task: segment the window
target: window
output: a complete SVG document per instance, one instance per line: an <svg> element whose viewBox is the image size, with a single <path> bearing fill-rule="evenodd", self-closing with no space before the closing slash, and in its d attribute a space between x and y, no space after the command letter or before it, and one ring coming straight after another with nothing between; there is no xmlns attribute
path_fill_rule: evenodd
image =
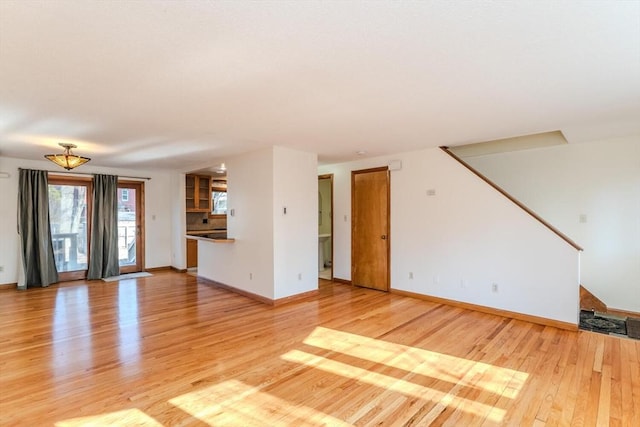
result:
<svg viewBox="0 0 640 427"><path fill-rule="evenodd" d="M211 190L212 190L211 199L211 216L215 216L220 217L226 216L227 212L227 185L226 181L222 180L213 180Z"/></svg>
<svg viewBox="0 0 640 427"><path fill-rule="evenodd" d="M227 195L226 191L212 191L212 215L226 215L227 211Z"/></svg>

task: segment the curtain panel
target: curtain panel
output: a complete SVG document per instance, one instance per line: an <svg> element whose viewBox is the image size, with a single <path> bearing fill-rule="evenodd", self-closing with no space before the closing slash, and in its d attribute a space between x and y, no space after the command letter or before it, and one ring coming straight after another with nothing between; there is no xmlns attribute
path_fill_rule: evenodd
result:
<svg viewBox="0 0 640 427"><path fill-rule="evenodd" d="M90 257L87 278L91 280L100 279L119 275L118 233L117 220L117 176L95 174L94 179L93 202L91 229Z"/></svg>
<svg viewBox="0 0 640 427"><path fill-rule="evenodd" d="M49 218L48 185L48 176L46 171L24 169L20 169L19 174L18 209L18 233L20 237L23 273L24 273L24 283L19 284L21 288L40 287L46 287L53 283L58 282L58 274L55 264L54 251L52 242Z"/></svg>

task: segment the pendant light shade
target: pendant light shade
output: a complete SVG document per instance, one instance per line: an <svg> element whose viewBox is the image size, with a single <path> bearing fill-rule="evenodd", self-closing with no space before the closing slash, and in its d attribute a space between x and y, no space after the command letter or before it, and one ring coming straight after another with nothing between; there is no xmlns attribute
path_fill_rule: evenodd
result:
<svg viewBox="0 0 640 427"><path fill-rule="evenodd" d="M58 144L65 149L63 154L53 154L45 155L44 157L62 167L67 170L73 169L91 160L90 158L75 155L71 151L72 148L77 148L77 146L73 144L63 143Z"/></svg>

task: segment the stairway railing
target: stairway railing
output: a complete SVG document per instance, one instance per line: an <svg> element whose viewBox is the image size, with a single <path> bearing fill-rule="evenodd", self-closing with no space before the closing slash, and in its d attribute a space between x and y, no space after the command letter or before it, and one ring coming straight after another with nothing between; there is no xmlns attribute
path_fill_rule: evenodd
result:
<svg viewBox="0 0 640 427"><path fill-rule="evenodd" d="M439 147L446 153L470 171L488 184L508 199L530 215L578 251L583 251L583 248L579 246L579 245L546 221L533 211L521 202L516 199L492 181L459 157L449 150L449 148L445 146Z"/></svg>

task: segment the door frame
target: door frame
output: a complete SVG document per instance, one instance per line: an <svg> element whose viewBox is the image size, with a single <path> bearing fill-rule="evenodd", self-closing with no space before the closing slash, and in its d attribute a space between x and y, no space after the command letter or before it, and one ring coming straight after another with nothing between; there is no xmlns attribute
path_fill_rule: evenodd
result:
<svg viewBox="0 0 640 427"><path fill-rule="evenodd" d="M120 267L120 274L144 271L145 267L145 235L144 209L145 203L144 190L145 186L143 181L123 180L118 180L118 189L134 189L136 196L136 265L129 265Z"/></svg>
<svg viewBox="0 0 640 427"><path fill-rule="evenodd" d="M355 202L355 179L356 175L360 174L386 171L387 191L387 205L386 232L387 247L386 284L385 292L389 291L391 287L390 263L391 259L390 252L391 247L390 236L391 194L390 172L388 166L384 166L382 167L377 167L351 171L351 280L353 286L354 284L353 280L355 267L354 262L355 246L353 243L355 240Z"/></svg>
<svg viewBox="0 0 640 427"><path fill-rule="evenodd" d="M329 279L333 281L334 275L334 174L324 174L318 176L318 180L330 179L330 189L331 195L330 202L331 216L330 214L331 228L330 232L331 234L331 279Z"/></svg>
<svg viewBox="0 0 640 427"><path fill-rule="evenodd" d="M86 229L86 246L87 268L83 270L78 270L62 272L58 272L58 278L60 282L86 279L88 271L90 256L91 228L93 204L93 190L94 182L92 178L71 176L49 172L48 175L48 185L84 186L86 189L86 221L85 225Z"/></svg>

